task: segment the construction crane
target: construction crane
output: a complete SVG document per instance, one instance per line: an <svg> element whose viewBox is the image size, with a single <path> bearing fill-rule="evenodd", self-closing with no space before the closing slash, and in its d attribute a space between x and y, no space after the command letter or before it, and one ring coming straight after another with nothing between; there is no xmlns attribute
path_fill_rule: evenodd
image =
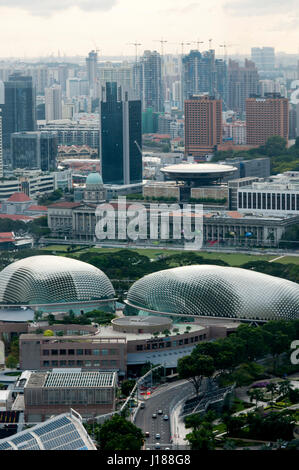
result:
<svg viewBox="0 0 299 470"><path fill-rule="evenodd" d="M160 42L161 46L161 56L165 55L164 54L164 44L165 44L169 41L165 40L161 39L162 40L154 40L154 42Z"/></svg>
<svg viewBox="0 0 299 470"><path fill-rule="evenodd" d="M141 46L142 44L137 42L137 41L136 39L135 43L127 43L127 45L131 45L135 46L135 60L137 64L138 54L138 46Z"/></svg>
<svg viewBox="0 0 299 470"><path fill-rule="evenodd" d="M140 146L136 140L134 142L139 151L142 157L142 154L143 156L142 150Z"/></svg>
<svg viewBox="0 0 299 470"><path fill-rule="evenodd" d="M227 44L225 43L218 46L221 47L224 49L224 53L225 61L227 64L228 52L228 48L234 46L238 45L236 44Z"/></svg>
<svg viewBox="0 0 299 470"><path fill-rule="evenodd" d="M197 50L199 50L199 44L203 44L204 42L205 41L201 41L197 40L198 41L193 41L191 42L197 45Z"/></svg>

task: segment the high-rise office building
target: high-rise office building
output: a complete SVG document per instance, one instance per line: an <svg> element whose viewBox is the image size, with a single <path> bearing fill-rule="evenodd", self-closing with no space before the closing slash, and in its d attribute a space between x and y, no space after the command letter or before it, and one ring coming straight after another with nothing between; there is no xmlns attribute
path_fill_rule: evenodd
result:
<svg viewBox="0 0 299 470"><path fill-rule="evenodd" d="M287 98L283 98L279 93L269 93L263 97L251 97L246 100L246 124L247 144L252 145L264 145L267 141L269 137L276 136L282 137L288 142L289 128L289 103Z"/></svg>
<svg viewBox="0 0 299 470"><path fill-rule="evenodd" d="M202 53L197 50L193 50L182 58L182 96L183 100L189 99L191 95L206 93L219 99L222 99L225 105L227 101L227 66L225 61L221 59L215 59L215 51L213 50L206 51Z"/></svg>
<svg viewBox="0 0 299 470"><path fill-rule="evenodd" d="M182 58L182 76L183 96L184 100L189 99L191 95L195 95L201 93L207 93L214 96L215 92L215 51L213 50L207 51L202 53L197 50L193 50Z"/></svg>
<svg viewBox="0 0 299 470"><path fill-rule="evenodd" d="M141 100L129 101L126 93L123 101L121 98L121 90L117 88L117 82L107 82L103 99L100 104L100 153L102 173L102 177L105 184L128 184L137 183L142 181L142 156L141 152L142 142L142 125Z"/></svg>
<svg viewBox="0 0 299 470"><path fill-rule="evenodd" d="M258 72L254 63L246 59L245 62L244 67L241 67L238 62L229 59L228 72L228 108L241 115L244 114L246 105L246 100L249 96L258 92Z"/></svg>
<svg viewBox="0 0 299 470"><path fill-rule="evenodd" d="M13 168L34 169L40 169L43 171L54 171L56 168L56 162L58 151L58 139L56 133L48 132L37 132L27 132L13 133L11 137L12 161Z"/></svg>
<svg viewBox="0 0 299 470"><path fill-rule="evenodd" d="M267 72L272 71L275 69L275 49L272 47L266 47L258 48L260 47L255 47L251 49L251 58L254 63L255 63L258 70L263 72Z"/></svg>
<svg viewBox="0 0 299 470"><path fill-rule="evenodd" d="M86 57L87 75L89 86L90 92L92 89L94 93L96 91L97 77L97 63L98 57L97 52L93 50L89 53L87 59Z"/></svg>
<svg viewBox="0 0 299 470"><path fill-rule="evenodd" d="M213 152L222 141L222 101L206 95L199 95L197 96L192 96L189 100L185 100L185 155L188 156L199 157Z"/></svg>
<svg viewBox="0 0 299 470"><path fill-rule="evenodd" d="M158 52L154 51L144 51L139 64L139 68L141 75L141 91L143 111L148 108L152 108L154 112L163 112L164 108L163 83L162 82L162 60L161 56ZM138 76L138 69L137 74Z"/></svg>
<svg viewBox="0 0 299 470"><path fill-rule="evenodd" d="M62 119L62 91L60 85L54 85L51 87L45 89L45 115L46 121L58 120Z"/></svg>
<svg viewBox="0 0 299 470"><path fill-rule="evenodd" d="M11 134L15 132L28 131L34 131L36 128L36 102L35 89L32 83L32 77L26 76L22 76L18 74L10 75L8 82L4 82L5 92L5 102L3 106L3 140L4 158L10 157L10 148Z"/></svg>

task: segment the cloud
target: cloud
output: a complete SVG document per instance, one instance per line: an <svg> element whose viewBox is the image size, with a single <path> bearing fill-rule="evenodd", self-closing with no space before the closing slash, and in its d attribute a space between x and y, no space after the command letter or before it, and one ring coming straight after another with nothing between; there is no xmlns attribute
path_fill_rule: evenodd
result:
<svg viewBox="0 0 299 470"><path fill-rule="evenodd" d="M268 15L279 14L283 15L287 12L298 11L298 0L228 0L223 6L225 12L231 14L235 16L264 16Z"/></svg>
<svg viewBox="0 0 299 470"><path fill-rule="evenodd" d="M17 8L28 11L31 14L37 16L49 16L56 13L60 11L66 10L73 7L77 7L82 10L87 11L98 11L96 10L106 11L111 9L117 4L118 0L9 0L9 2L6 0L0 0L0 7L13 8Z"/></svg>

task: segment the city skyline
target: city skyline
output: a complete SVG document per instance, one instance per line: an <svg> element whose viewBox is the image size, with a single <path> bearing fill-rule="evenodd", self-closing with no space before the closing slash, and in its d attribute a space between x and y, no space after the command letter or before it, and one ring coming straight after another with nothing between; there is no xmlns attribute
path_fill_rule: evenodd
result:
<svg viewBox="0 0 299 470"><path fill-rule="evenodd" d="M2 30L0 36L0 57L36 57L61 54L60 56L85 55L92 49L100 49L99 56L134 56L135 52L134 42L142 43L137 50L139 54L148 49L161 51L160 39L168 40L164 45L164 53L181 53L182 49L181 42L193 44L184 46L184 52L188 52L188 48L197 48L196 42L205 41L200 46L200 50L207 50L209 46L209 39L213 39L210 45L215 49L217 56L224 53L220 45L226 44L228 54L249 54L252 46L273 46L277 50L295 54L299 52L299 46L296 40L296 29L299 22L299 7L294 0L288 0L282 3L277 0L267 0L262 3L255 0L211 0L208 5L192 0L183 5L177 0L165 0L162 7L158 0L152 0L150 9L146 8L145 2L134 0L66 0L62 2L46 0L38 4L32 0L11 0L7 6L7 0L0 0L0 11L2 22Z"/></svg>

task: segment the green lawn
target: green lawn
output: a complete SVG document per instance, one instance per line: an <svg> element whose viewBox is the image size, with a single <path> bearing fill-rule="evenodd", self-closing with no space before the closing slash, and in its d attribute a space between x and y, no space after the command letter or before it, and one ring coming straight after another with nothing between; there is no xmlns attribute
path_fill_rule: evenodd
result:
<svg viewBox="0 0 299 470"><path fill-rule="evenodd" d="M299 264L299 256L286 256L282 258L277 260L278 263L285 264Z"/></svg>
<svg viewBox="0 0 299 470"><path fill-rule="evenodd" d="M254 255L242 253L227 253L213 252L199 251L198 254L204 258L209 259L222 260L233 266L240 266L251 261L269 261L278 257L277 255ZM163 255L165 256L177 254L181 254L185 250L173 250L153 248L139 249L128 248L151 259L155 259L159 256ZM107 248L89 248L73 253L72 256L78 256L83 253L87 252L104 253L115 253L123 248ZM59 252L68 253L67 251L68 245L50 245L42 249L50 252L56 251L58 255ZM290 263L299 264L299 256L287 256L277 260L278 263L286 264ZM122 249L129 249L125 247Z"/></svg>

